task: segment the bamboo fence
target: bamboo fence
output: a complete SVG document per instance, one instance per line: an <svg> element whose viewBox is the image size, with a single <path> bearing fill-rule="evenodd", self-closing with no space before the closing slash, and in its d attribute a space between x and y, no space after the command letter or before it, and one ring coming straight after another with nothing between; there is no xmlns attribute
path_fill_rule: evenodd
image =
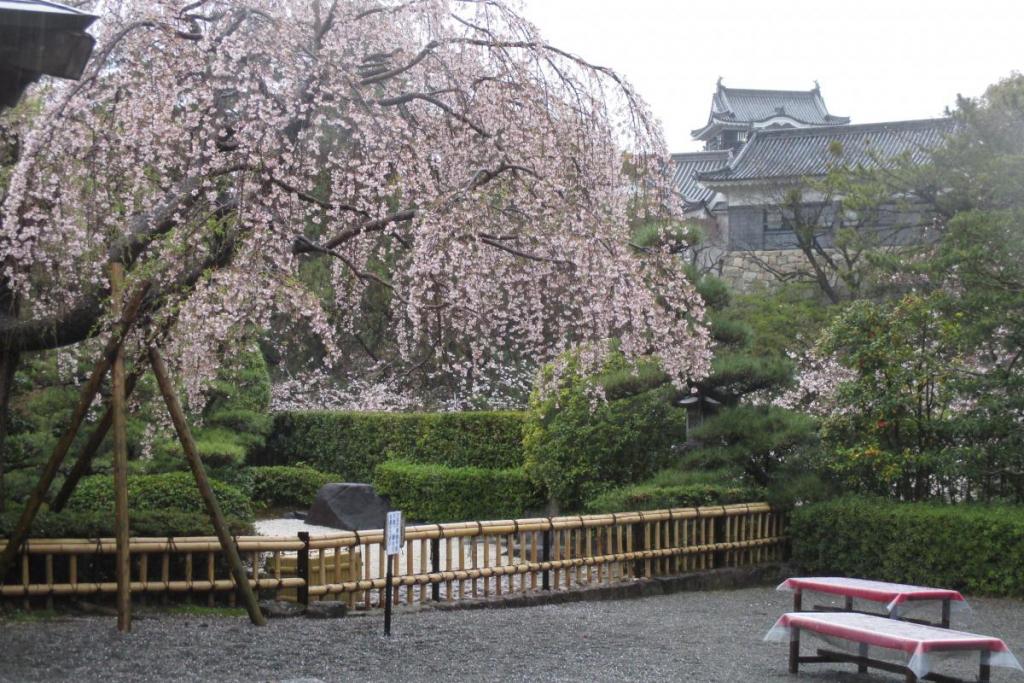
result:
<svg viewBox="0 0 1024 683"><path fill-rule="evenodd" d="M784 514L762 503L598 515L407 526L403 553L391 557L395 604L469 599L542 590L570 590L631 579L670 575L726 567L749 566L781 559L786 541ZM340 600L357 609L383 605L386 563L383 529L290 537L247 536L234 539L246 567L250 587L266 595L307 603L316 600ZM8 600L46 598L116 593L117 585L112 573L115 539L32 539L21 550L20 575L15 569L0 587L0 597ZM217 537L130 538L131 592L139 595L206 594L212 605L216 593L225 593L233 601L235 585Z"/></svg>

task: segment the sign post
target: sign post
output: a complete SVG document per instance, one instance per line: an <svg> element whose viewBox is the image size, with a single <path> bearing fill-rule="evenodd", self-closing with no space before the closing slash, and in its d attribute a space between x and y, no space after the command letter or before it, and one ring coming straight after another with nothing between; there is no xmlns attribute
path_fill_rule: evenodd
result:
<svg viewBox="0 0 1024 683"><path fill-rule="evenodd" d="M400 554L404 543L404 525L401 511L388 511L386 519L385 537L386 545L385 550L387 558L386 565L384 635L389 638L391 634L391 622L393 589L392 556Z"/></svg>

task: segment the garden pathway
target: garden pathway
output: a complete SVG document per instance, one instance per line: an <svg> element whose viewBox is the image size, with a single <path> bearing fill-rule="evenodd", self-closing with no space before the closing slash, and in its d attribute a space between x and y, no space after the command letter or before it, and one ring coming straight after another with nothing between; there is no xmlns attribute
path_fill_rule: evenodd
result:
<svg viewBox="0 0 1024 683"><path fill-rule="evenodd" d="M786 673L786 646L760 640L779 614L789 605L790 596L765 587L739 590L683 593L632 600L579 603L499 610L396 612L393 639L383 639L379 614L330 621L303 619L274 620L264 630L251 627L243 617L156 614L136 619L132 634L118 636L113 618L66 617L44 620L0 620L0 681L148 681L177 680L256 681L677 681L794 683ZM954 625L1002 637L1018 655L1024 655L1024 601L973 598L974 615ZM865 677L850 673L851 667L807 666L799 680L885 683L903 679L878 672ZM996 668L993 681L1024 681L1023 675ZM969 675L974 669L954 662L948 671Z"/></svg>

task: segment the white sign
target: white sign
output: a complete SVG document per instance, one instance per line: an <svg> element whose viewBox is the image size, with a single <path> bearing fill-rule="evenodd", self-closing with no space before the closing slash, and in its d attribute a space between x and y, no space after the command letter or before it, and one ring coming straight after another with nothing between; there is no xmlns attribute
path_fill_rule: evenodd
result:
<svg viewBox="0 0 1024 683"><path fill-rule="evenodd" d="M390 556L400 554L403 545L404 537L404 531L401 511L391 511L387 513L385 534L386 540L386 554Z"/></svg>

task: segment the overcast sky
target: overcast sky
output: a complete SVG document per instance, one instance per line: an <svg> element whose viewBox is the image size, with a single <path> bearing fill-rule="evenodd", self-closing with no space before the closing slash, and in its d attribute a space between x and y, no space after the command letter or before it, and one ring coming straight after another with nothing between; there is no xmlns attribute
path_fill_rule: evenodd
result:
<svg viewBox="0 0 1024 683"><path fill-rule="evenodd" d="M830 112L858 123L939 116L955 102L956 93L979 96L987 85L1024 68L1024 0L859 0L838 2L834 0L524 0L523 12L550 42L626 75L649 103L665 129L670 152L699 149L688 133L705 123L717 77L730 87L810 89L817 78Z"/></svg>

